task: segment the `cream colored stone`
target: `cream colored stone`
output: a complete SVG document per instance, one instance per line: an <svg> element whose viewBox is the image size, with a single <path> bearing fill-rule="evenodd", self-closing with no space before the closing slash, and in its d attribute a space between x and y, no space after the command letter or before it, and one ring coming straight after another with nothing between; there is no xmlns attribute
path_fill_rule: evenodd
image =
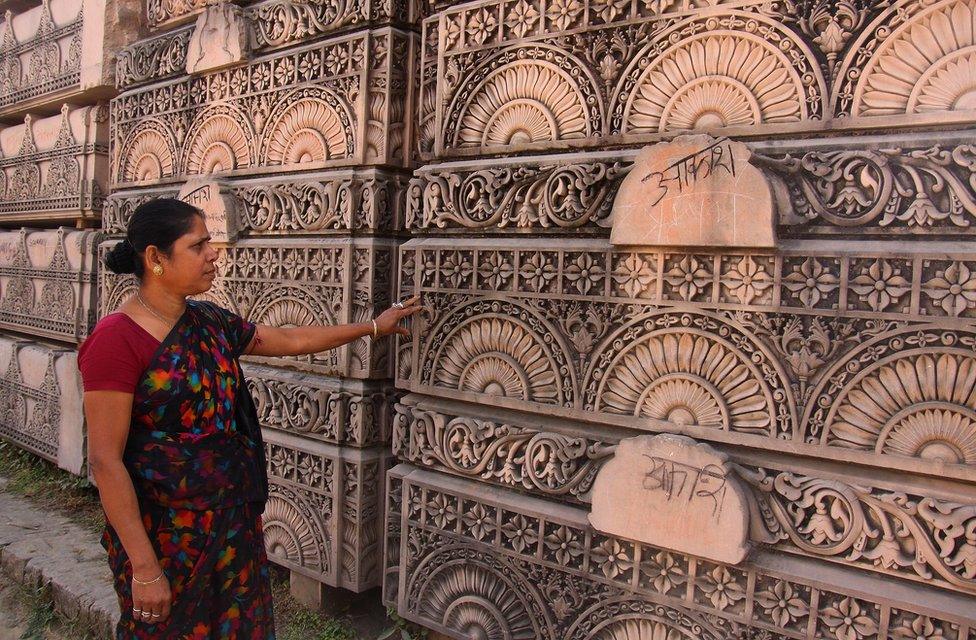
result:
<svg viewBox="0 0 976 640"><path fill-rule="evenodd" d="M727 457L706 445L684 436L664 434L653 436L641 436L620 441L612 460L602 467L594 482L590 523L600 531L722 562L740 563L749 553L748 533L749 509L746 494L727 462Z"/></svg>
<svg viewBox="0 0 976 640"><path fill-rule="evenodd" d="M211 241L220 244L233 243L237 238L239 225L236 198L224 187L215 182L204 179L196 179L187 181L179 193L178 198L196 206L203 211L207 227L211 235Z"/></svg>
<svg viewBox="0 0 976 640"><path fill-rule="evenodd" d="M188 45L186 68L187 73L192 74L218 69L243 61L247 50L247 31L245 21L238 6L227 3L209 6L198 16L194 30Z"/></svg>
<svg viewBox="0 0 976 640"><path fill-rule="evenodd" d="M724 138L716 139L706 135L679 136L672 141L647 147L637 157L629 175L622 183L613 205L611 243L618 245L765 247L775 247L774 212L771 190L761 171L750 163L751 152L746 145Z"/></svg>
<svg viewBox="0 0 976 640"><path fill-rule="evenodd" d="M0 435L76 474L83 473L85 458L85 440L81 385L76 355L73 350L58 349L26 341L0 338Z"/></svg>

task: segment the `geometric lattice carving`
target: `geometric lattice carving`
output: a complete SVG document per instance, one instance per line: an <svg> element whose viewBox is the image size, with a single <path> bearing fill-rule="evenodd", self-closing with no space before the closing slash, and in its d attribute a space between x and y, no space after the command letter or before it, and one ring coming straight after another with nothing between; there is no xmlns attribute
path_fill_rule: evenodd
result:
<svg viewBox="0 0 976 640"><path fill-rule="evenodd" d="M327 584L359 592L379 584L379 565L376 550L380 540L379 489L385 481L386 453L376 450L344 449L322 443L304 441L285 433L266 430L266 448L271 486L267 509L264 516L265 542L269 558L276 563L316 578Z"/></svg>

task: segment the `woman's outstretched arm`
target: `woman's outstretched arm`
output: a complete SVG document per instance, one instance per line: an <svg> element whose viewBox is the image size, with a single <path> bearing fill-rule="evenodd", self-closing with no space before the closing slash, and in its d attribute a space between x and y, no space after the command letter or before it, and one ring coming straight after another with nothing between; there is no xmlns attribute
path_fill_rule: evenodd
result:
<svg viewBox="0 0 976 640"><path fill-rule="evenodd" d="M311 354L336 348L360 338L374 336L374 322L366 322L331 326L316 326L283 328L266 325L258 325L255 335L245 353L249 355L272 356L287 356ZM402 320L415 314L423 308L419 303L419 295L403 302L403 308L391 307L375 318L376 327L375 338L395 333L408 335L408 330L399 324Z"/></svg>

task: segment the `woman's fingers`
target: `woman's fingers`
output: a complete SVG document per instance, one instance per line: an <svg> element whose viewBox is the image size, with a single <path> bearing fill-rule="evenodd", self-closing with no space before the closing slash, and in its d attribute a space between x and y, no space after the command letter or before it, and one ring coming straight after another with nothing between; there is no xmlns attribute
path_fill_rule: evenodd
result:
<svg viewBox="0 0 976 640"><path fill-rule="evenodd" d="M421 306L405 306L400 312L400 319L404 318L409 317L415 314L424 308Z"/></svg>

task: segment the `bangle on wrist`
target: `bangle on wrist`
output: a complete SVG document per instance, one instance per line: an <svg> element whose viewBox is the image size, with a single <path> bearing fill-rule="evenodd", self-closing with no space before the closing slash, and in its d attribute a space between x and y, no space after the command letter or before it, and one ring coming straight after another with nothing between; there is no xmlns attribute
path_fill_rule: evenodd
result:
<svg viewBox="0 0 976 640"><path fill-rule="evenodd" d="M158 581L163 577L164 573L161 571L159 575L155 578L149 581L143 581L139 580L133 576L132 579L133 582L139 585L143 585L144 586L153 584Z"/></svg>
<svg viewBox="0 0 976 640"><path fill-rule="evenodd" d="M378 326L375 319L371 319L372 327L372 340L376 340L378 336Z"/></svg>

